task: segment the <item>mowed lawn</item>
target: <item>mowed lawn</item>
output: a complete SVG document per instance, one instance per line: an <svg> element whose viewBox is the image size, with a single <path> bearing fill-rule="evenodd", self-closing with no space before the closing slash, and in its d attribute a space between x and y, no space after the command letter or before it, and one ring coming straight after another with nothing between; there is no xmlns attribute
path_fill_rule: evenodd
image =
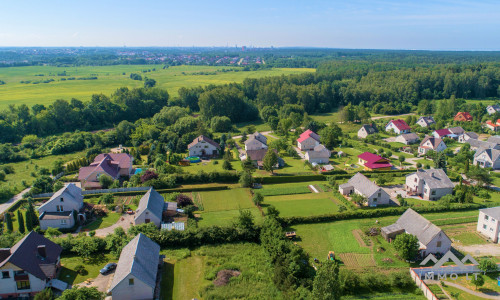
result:
<svg viewBox="0 0 500 300"><path fill-rule="evenodd" d="M222 69L229 69L242 70L242 67L213 66L175 66L163 69L163 65L117 65L113 66L90 66L68 67L40 66L2 68L0 79L7 83L0 86L0 109L5 109L11 104L25 104L29 106L36 104L43 104L47 105L58 99L67 99L76 98L83 101L88 101L93 94L103 94L109 96L118 88L123 87L135 88L144 86L144 82L130 79L130 73L137 73L144 77L155 79L158 87L168 90L170 96L177 96L177 92L180 87L190 87L225 84L233 82L241 82L247 78L259 78L263 77L305 73L306 72L315 72L315 69L299 68L276 68L263 70L243 72L218 72ZM98 80L60 80L64 78L73 77L77 78L97 76ZM30 84L20 83L20 81L42 81L51 79L55 81L48 83ZM215 75L202 75L198 72L217 72ZM66 71L67 76L57 76L57 74ZM150 69L151 72L142 73ZM45 76L35 76L41 74Z"/></svg>
<svg viewBox="0 0 500 300"><path fill-rule="evenodd" d="M280 212L280 216L286 217L295 216L310 216L334 213L338 212L338 207L332 198L330 193L310 193L308 194L280 195L278 196L266 196L264 199L264 205L274 205Z"/></svg>
<svg viewBox="0 0 500 300"><path fill-rule="evenodd" d="M75 284L80 283L88 279L96 278L99 274L99 270L103 268L107 263L112 262L116 262L118 261L113 255L109 254L102 254L95 256L89 261L84 261L81 257L74 255L63 255L61 258L61 262L62 268L58 277L61 280L69 284ZM83 265L87 273L82 275L74 271L75 267L79 265Z"/></svg>

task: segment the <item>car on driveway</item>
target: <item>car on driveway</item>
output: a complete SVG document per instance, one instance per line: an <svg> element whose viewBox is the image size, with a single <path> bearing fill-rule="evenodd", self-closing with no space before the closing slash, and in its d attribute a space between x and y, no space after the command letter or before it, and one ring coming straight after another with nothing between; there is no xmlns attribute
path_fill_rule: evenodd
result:
<svg viewBox="0 0 500 300"><path fill-rule="evenodd" d="M115 269L117 266L117 264L115 263L108 263L107 265L103 267L100 271L100 273L104 275Z"/></svg>

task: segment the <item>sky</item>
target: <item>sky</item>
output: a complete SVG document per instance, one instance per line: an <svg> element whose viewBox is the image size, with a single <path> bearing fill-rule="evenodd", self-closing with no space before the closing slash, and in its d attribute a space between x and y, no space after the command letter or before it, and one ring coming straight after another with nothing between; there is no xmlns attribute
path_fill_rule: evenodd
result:
<svg viewBox="0 0 500 300"><path fill-rule="evenodd" d="M478 0L474 1L430 0L401 1L385 0L332 0L328 1L306 0L198 1L146 0L140 1L118 0L87 0L83 1L65 0L0 0L0 47L11 46L129 46L239 46L270 47L316 47L370 49L476 50L500 50L500 0Z"/></svg>

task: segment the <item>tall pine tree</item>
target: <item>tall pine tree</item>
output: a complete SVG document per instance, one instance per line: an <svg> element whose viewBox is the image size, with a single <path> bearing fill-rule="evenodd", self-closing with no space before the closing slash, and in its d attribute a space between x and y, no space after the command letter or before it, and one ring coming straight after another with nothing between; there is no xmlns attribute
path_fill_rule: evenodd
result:
<svg viewBox="0 0 500 300"><path fill-rule="evenodd" d="M17 216L19 228L19 232L23 234L25 233L25 225L23 216L20 210L17 211Z"/></svg>
<svg viewBox="0 0 500 300"><path fill-rule="evenodd" d="M25 219L26 227L27 231L30 232L33 230L33 223L31 219L31 214L27 211L25 215Z"/></svg>
<svg viewBox="0 0 500 300"><path fill-rule="evenodd" d="M13 230L13 226L12 219L10 213L7 212L4 217L7 229L7 232L12 232Z"/></svg>

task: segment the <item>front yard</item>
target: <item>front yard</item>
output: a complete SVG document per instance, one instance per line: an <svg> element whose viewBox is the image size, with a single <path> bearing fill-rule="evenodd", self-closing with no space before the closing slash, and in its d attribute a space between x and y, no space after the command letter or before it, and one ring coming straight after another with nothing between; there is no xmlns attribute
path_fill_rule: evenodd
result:
<svg viewBox="0 0 500 300"><path fill-rule="evenodd" d="M96 278L99 274L99 270L103 268L107 263L112 262L116 262L118 261L113 255L109 254L98 254L89 261L84 261L81 257L74 255L61 255L61 265L62 267L60 272L58 278L59 279L71 285L77 284L82 282L88 279ZM80 265L84 266L86 273L80 274L75 271L75 267Z"/></svg>

